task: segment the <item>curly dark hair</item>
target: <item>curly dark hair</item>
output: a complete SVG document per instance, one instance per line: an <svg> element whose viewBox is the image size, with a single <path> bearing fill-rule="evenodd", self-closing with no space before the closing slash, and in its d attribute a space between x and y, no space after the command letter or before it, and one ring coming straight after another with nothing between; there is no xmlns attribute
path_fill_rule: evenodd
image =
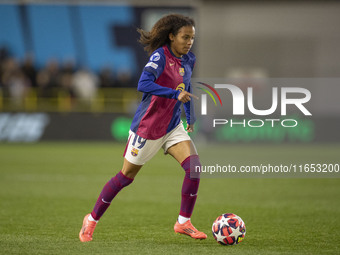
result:
<svg viewBox="0 0 340 255"><path fill-rule="evenodd" d="M139 42L144 45L145 45L144 49L149 55L158 48L166 44L170 44L169 34L171 33L176 36L181 27L188 26L195 26L195 22L192 18L178 14L170 14L163 17L155 23L153 27L150 32L145 31L141 29L136 29L140 34Z"/></svg>

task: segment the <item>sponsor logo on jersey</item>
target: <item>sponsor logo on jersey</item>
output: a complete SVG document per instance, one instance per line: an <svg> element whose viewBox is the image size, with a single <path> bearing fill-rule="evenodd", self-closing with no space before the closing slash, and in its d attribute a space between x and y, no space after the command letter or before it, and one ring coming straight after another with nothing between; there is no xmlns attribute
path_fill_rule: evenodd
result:
<svg viewBox="0 0 340 255"><path fill-rule="evenodd" d="M134 148L132 148L131 153L132 156L137 156L139 151L138 149Z"/></svg>
<svg viewBox="0 0 340 255"><path fill-rule="evenodd" d="M179 74L182 76L184 76L185 73L184 68L179 68Z"/></svg>
<svg viewBox="0 0 340 255"><path fill-rule="evenodd" d="M186 84L183 83L179 84L176 88L176 90L183 91L185 89L185 85Z"/></svg>
<svg viewBox="0 0 340 255"><path fill-rule="evenodd" d="M154 53L152 56L151 54L150 61L155 61L155 62L159 60L160 58L160 54L158 52Z"/></svg>
<svg viewBox="0 0 340 255"><path fill-rule="evenodd" d="M148 67L149 66L155 69L159 68L158 67L158 64L157 64L153 62L148 62L145 67Z"/></svg>

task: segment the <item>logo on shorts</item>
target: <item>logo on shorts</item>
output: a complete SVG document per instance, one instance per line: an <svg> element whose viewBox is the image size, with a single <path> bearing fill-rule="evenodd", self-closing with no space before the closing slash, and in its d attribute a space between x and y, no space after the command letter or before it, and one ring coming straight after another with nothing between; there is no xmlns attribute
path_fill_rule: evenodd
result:
<svg viewBox="0 0 340 255"><path fill-rule="evenodd" d="M132 156L137 156L139 151L138 149L134 148L132 148L131 153Z"/></svg>

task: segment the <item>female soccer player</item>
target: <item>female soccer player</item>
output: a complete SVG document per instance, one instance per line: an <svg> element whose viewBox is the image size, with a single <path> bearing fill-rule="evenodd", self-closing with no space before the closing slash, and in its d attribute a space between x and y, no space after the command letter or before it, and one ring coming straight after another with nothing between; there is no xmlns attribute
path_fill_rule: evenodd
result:
<svg viewBox="0 0 340 255"><path fill-rule="evenodd" d="M190 80L195 63L195 56L190 50L194 41L195 31L194 22L191 18L176 14L170 14L160 19L149 32L139 29L141 43L145 45L145 49L151 56L142 73L138 85L138 90L144 93L140 104L134 117L129 133L129 138L124 153L124 162L121 171L114 177L108 181L101 192L92 212L85 216L79 237L82 242L91 241L96 224L109 206L114 198L121 189L131 184L141 167L157 153L161 148L176 159L181 165L185 172L182 188L182 196L179 216L174 227L174 232L188 235L196 239L206 239L207 235L199 231L192 225L190 220L196 200L200 180L198 175L190 174L190 170L200 165L199 157L191 140L187 133L192 132L195 119L190 103L192 97ZM180 119L182 102L184 106L187 121L187 132L186 132Z"/></svg>

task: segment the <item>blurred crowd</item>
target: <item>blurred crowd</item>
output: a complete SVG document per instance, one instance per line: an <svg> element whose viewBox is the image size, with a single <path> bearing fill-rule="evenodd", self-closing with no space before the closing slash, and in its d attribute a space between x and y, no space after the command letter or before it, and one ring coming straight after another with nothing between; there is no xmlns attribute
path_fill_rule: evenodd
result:
<svg viewBox="0 0 340 255"><path fill-rule="evenodd" d="M60 64L56 59L51 59L41 68L37 68L33 55L27 54L25 58L21 61L11 56L5 48L0 48L0 91L3 97L8 97L14 102L20 103L31 89L35 89L38 97L49 98L57 96L60 91L72 98L86 100L90 100L95 97L98 88L128 87L132 87L136 86L134 78L129 70L122 70L116 73L109 67L104 67L97 73L87 68L75 66L74 61L66 61Z"/></svg>

